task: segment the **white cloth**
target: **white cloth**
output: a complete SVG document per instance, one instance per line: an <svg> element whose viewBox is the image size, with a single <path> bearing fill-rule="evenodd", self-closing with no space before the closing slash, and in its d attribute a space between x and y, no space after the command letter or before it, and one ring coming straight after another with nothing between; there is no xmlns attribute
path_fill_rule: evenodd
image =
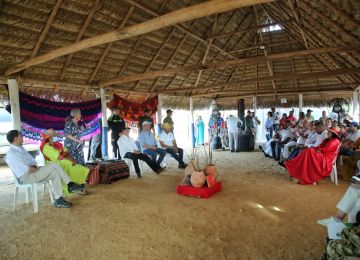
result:
<svg viewBox="0 0 360 260"><path fill-rule="evenodd" d="M309 136L311 132L310 130L303 130L302 133L304 136L299 136L301 135L297 134L298 138L297 139L297 144L301 145L305 145L305 144L307 140L306 136Z"/></svg>
<svg viewBox="0 0 360 260"><path fill-rule="evenodd" d="M254 128L257 128L259 125L258 121L256 116L255 116L252 118L253 122Z"/></svg>
<svg viewBox="0 0 360 260"><path fill-rule="evenodd" d="M292 147L297 145L298 144L294 141L292 141L284 145L283 153L283 157L284 159L288 159L289 155L290 157L290 151L288 150Z"/></svg>
<svg viewBox="0 0 360 260"><path fill-rule="evenodd" d="M159 136L159 141L161 141L167 146L171 146L172 148L173 144L173 140L175 140L173 133L169 132L170 133L166 133L165 131L162 131Z"/></svg>
<svg viewBox="0 0 360 260"><path fill-rule="evenodd" d="M125 154L129 152L132 153L136 150L139 150L137 146L136 145L135 140L130 137L127 136L123 134L118 140L117 143L119 147L120 152L120 156L123 158L125 158Z"/></svg>
<svg viewBox="0 0 360 260"><path fill-rule="evenodd" d="M280 133L281 137L280 141L283 142L288 138L292 138L292 131L291 127L289 127L280 131L282 132Z"/></svg>
<svg viewBox="0 0 360 260"><path fill-rule="evenodd" d="M354 142L356 142L357 139L360 138L360 131L356 131L349 133L346 138L346 140L350 140Z"/></svg>
<svg viewBox="0 0 360 260"><path fill-rule="evenodd" d="M327 139L327 130L325 130L320 134L319 134L315 132L315 142L312 144L308 144L305 146L310 147L316 147L320 145L323 141L326 137Z"/></svg>
<svg viewBox="0 0 360 260"><path fill-rule="evenodd" d="M10 147L5 157L6 162L10 168L14 173L18 179L27 174L28 174L30 166L32 165L37 166L37 164L34 158L21 146L10 145Z"/></svg>
<svg viewBox="0 0 360 260"><path fill-rule="evenodd" d="M229 132L237 132L239 131L238 127L238 123L241 123L241 120L239 118L232 115L231 114L227 120L227 125Z"/></svg>
<svg viewBox="0 0 360 260"><path fill-rule="evenodd" d="M20 180L19 181L24 184L28 184L35 183L47 180L51 180L51 188L53 193L55 197L55 199L60 199L58 198L63 197L63 193L62 184L67 184L72 181L71 180L69 176L67 174L58 163L52 163L38 168L38 170L31 174L27 174L18 179Z"/></svg>
<svg viewBox="0 0 360 260"><path fill-rule="evenodd" d="M315 131L311 131L313 132L310 132L306 141L305 144L306 147L311 147L308 145L313 145L316 141L317 135Z"/></svg>
<svg viewBox="0 0 360 260"><path fill-rule="evenodd" d="M353 184L347 189L347 190L342 198L339 202L337 206L338 209L347 214L348 214L348 222L353 223L357 222L356 221L356 215L357 213L360 209L360 189L359 185Z"/></svg>

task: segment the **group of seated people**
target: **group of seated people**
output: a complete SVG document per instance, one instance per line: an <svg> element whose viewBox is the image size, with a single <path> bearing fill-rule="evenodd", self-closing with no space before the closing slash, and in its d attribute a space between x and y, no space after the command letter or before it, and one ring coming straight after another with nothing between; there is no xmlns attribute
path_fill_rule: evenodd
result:
<svg viewBox="0 0 360 260"><path fill-rule="evenodd" d="M38 167L36 162L32 156L23 148L23 138L21 132L17 130L12 130L7 133L7 139L10 144L10 147L5 157L5 161L13 172L19 183L28 184L44 181L51 181L51 186L55 199L54 206L60 208L69 208L73 204L63 198L64 196L74 192L84 195L88 194L85 185L90 170L85 163L83 151L84 141L81 136L84 125L80 123L81 117L81 111L76 109L71 111L70 117L66 120L64 132L65 136L64 145L57 141L57 132L53 129L48 129L42 134L43 140L40 145L40 149L47 165ZM138 160L144 161L152 170L158 174L165 168L160 165L168 152L178 163L178 168L186 168L187 165L183 159L184 150L178 147L174 136L172 132L172 126L168 122L162 125L163 130L159 136L157 141L153 132L151 132L151 122L144 121L137 142L129 136L130 128L126 127L119 132L120 137L117 142L120 152L122 158L127 158L132 160L138 178L141 178L141 172L139 167Z"/></svg>
<svg viewBox="0 0 360 260"><path fill-rule="evenodd" d="M275 160L281 166L285 167L288 171L292 181L301 184L314 184L323 178L331 175L332 167L339 154L348 156L343 156L344 167L343 176L345 180L351 179L355 172L354 165L360 156L352 150L359 147L360 143L360 132L358 129L358 123L345 120L341 123L326 117L326 113L318 120L313 120L308 114L313 111L309 110L306 116L300 116L298 121L290 112L292 118L286 117L285 113L282 119L274 125L272 136L265 144L260 146L265 156ZM269 118L273 114L269 112Z"/></svg>

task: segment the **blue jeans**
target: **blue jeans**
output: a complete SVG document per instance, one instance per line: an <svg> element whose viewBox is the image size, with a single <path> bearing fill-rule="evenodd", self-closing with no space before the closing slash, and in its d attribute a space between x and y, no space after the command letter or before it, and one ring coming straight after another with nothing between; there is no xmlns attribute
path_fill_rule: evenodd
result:
<svg viewBox="0 0 360 260"><path fill-rule="evenodd" d="M181 165L185 164L183 160L183 149L179 148L178 147L178 151L177 153L171 148L166 148L166 152L172 155L177 162L178 160L179 165Z"/></svg>
<svg viewBox="0 0 360 260"><path fill-rule="evenodd" d="M157 165L161 165L160 164L163 160L166 155L166 151L164 149L158 148L156 150L146 149L143 152L143 153L151 156L153 162L157 164ZM156 161L157 155L159 155L158 159Z"/></svg>
<svg viewBox="0 0 360 260"><path fill-rule="evenodd" d="M280 159L281 151L281 147L279 143L279 141L271 141L270 143L272 154L272 158L273 156L274 160L279 161Z"/></svg>

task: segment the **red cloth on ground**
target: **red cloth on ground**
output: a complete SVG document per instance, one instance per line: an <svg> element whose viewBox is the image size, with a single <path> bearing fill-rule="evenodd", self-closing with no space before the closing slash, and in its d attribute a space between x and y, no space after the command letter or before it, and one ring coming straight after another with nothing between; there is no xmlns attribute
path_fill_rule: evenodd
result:
<svg viewBox="0 0 360 260"><path fill-rule="evenodd" d="M291 160L285 162L286 167L291 177L295 178L300 180L300 184L312 184L331 174L333 161L337 157L340 143L339 139L325 139L318 147L314 147L308 148L302 151L298 156Z"/></svg>

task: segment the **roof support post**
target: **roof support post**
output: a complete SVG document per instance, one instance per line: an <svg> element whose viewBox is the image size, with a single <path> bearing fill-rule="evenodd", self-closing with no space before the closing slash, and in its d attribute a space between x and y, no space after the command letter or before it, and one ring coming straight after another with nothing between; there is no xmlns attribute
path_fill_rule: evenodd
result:
<svg viewBox="0 0 360 260"><path fill-rule="evenodd" d="M253 106L254 114L256 114L257 106L257 97L255 94L253 97Z"/></svg>
<svg viewBox="0 0 360 260"><path fill-rule="evenodd" d="M194 116L193 105L193 101L192 97L189 98L190 114L190 124L191 130L190 128L191 138L191 143L193 148L195 148L195 133Z"/></svg>
<svg viewBox="0 0 360 260"><path fill-rule="evenodd" d="M11 110L12 125L14 130L22 131L21 130L21 124L20 111L19 92L19 87L18 83L16 79L9 79L8 82L9 93Z"/></svg>
<svg viewBox="0 0 360 260"><path fill-rule="evenodd" d="M303 93L299 93L298 95L299 99L299 112L303 112Z"/></svg>
<svg viewBox="0 0 360 260"><path fill-rule="evenodd" d="M158 98L157 113L157 120L156 118L157 124L157 135L159 136L161 132L161 129L162 115L161 111L162 107L162 101L161 96L162 95L158 94Z"/></svg>
<svg viewBox="0 0 360 260"><path fill-rule="evenodd" d="M359 106L359 90L355 90L353 93L353 97L352 99L353 105L352 103L353 107L353 117L354 121L358 122L359 120L359 113L360 115Z"/></svg>
<svg viewBox="0 0 360 260"><path fill-rule="evenodd" d="M106 111L107 113L107 108L105 96L105 88L100 88L101 107L102 117L102 144L101 148L102 152L102 158L104 159L108 159L108 140L107 136L108 130L108 125Z"/></svg>

